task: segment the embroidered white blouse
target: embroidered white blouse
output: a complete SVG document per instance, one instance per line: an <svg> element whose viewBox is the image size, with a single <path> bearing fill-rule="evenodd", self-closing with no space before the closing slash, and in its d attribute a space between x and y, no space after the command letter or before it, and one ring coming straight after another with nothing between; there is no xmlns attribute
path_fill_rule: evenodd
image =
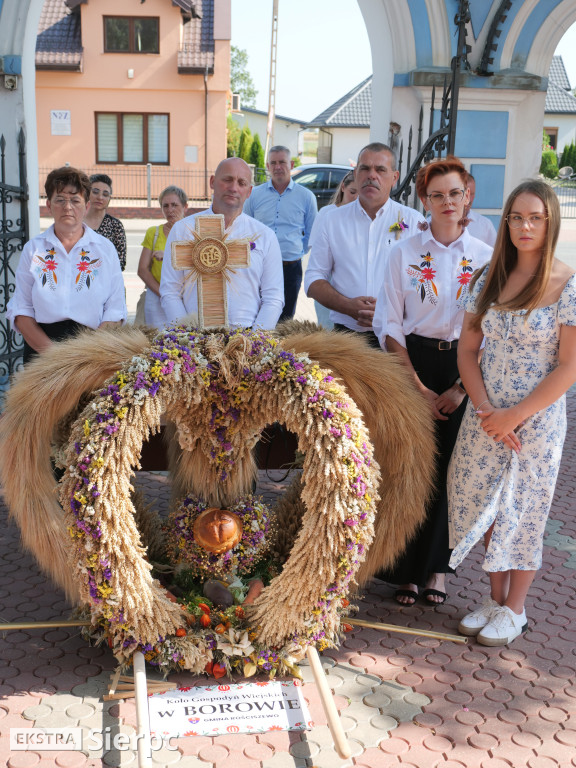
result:
<svg viewBox="0 0 576 768"><path fill-rule="evenodd" d="M429 229L402 242L391 251L386 266L382 288L377 298L373 326L383 348L385 344L385 336L389 335L406 348L405 337L411 333L430 338L452 341L460 337L464 313L464 298L474 271L488 262L491 258L492 248L473 237L465 230L459 238L448 246L438 243Z"/></svg>
<svg viewBox="0 0 576 768"><path fill-rule="evenodd" d="M7 317L11 322L19 315L31 317L40 323L52 323L68 319L94 329L106 321L124 321L127 316L124 283L116 249L110 241L84 224L84 234L68 253L56 235L53 224L48 230L26 243L21 254L15 277L16 286L14 294L7 306Z"/></svg>
<svg viewBox="0 0 576 768"><path fill-rule="evenodd" d="M277 238L272 230L247 214L240 214L233 222L227 233L230 239L254 238L254 244L250 256L250 266L246 268L236 268L227 287L229 325L239 327L258 327L272 330L278 321L284 304L284 288L282 258ZM201 214L195 214L175 223L170 232L166 243L160 287L162 304L168 323L175 323L191 313L196 313L198 308L196 283L186 279L187 270L175 270L171 262L171 241L190 240L196 216ZM203 214L213 214L211 207Z"/></svg>
<svg viewBox="0 0 576 768"><path fill-rule="evenodd" d="M404 240L417 232L417 223L424 220L419 212L389 199L372 220L357 200L329 211L316 221L311 240L311 253L304 280L306 293L312 283L320 279L329 281L338 292L347 297L366 296L377 297L382 284L387 256L398 240ZM348 315L331 310L329 319L355 331L365 332L371 329L360 326L357 321ZM403 221L407 228L396 232L389 229L398 224Z"/></svg>

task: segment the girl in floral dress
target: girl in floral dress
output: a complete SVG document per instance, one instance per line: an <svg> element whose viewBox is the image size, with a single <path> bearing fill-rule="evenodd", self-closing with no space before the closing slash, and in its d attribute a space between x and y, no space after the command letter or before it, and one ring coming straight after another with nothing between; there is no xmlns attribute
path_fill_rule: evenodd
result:
<svg viewBox="0 0 576 768"><path fill-rule="evenodd" d="M464 312L463 300L474 271L490 258L493 249L468 234L463 211L468 204L467 171L457 158L448 157L431 163L419 170L416 180L416 189L425 209L430 213L430 225L415 236L400 242L389 254L382 289L378 298L374 318L374 326L382 346L398 355L413 375L415 384L424 396L435 417L438 448L436 491L428 506L426 520L393 569L377 574L385 580L398 585L396 600L403 605L411 605L417 600L420 587L426 603L439 604L446 599L445 574L449 569L446 475L448 464L463 413L465 393L459 382L457 364L457 348ZM422 462L433 462L433 456L422 456Z"/></svg>
<svg viewBox="0 0 576 768"><path fill-rule="evenodd" d="M561 222L558 200L553 189L541 181L525 181L512 192L506 204L491 263L477 273L472 282L458 352L458 363L464 386L470 398L450 466L449 481L450 532L453 549L450 564L455 568L483 535L486 551L483 568L489 572L491 593L482 606L463 618L458 628L462 634L476 636L479 643L489 646L506 645L528 628L524 604L537 570L541 567L543 537L558 472L566 428L564 393L576 382L576 280L573 269L553 257ZM484 339L485 347L479 364L479 350Z"/></svg>

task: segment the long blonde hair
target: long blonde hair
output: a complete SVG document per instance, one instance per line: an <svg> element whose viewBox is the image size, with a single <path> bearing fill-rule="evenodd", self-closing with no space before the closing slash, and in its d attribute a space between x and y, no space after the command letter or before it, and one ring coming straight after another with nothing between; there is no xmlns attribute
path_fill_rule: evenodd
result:
<svg viewBox="0 0 576 768"><path fill-rule="evenodd" d="M549 185L539 180L527 180L518 185L509 196L504 207L492 258L489 264L486 280L476 302L476 313L471 325L478 331L484 315L490 306L502 311L527 310L527 315L541 304L546 291L551 272L555 250L560 231L561 217L557 195ZM534 194L544 203L547 219L546 236L540 261L536 272L517 295L504 302L498 301L510 274L516 266L518 261L517 250L511 241L509 229L506 219L510 212L517 197L524 193ZM470 285L471 291L478 278L485 268L481 268L474 276Z"/></svg>

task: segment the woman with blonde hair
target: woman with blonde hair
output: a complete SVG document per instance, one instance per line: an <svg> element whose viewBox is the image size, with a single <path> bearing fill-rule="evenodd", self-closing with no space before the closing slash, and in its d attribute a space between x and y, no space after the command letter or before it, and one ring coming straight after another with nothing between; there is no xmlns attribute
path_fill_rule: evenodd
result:
<svg viewBox="0 0 576 768"><path fill-rule="evenodd" d="M576 382L576 280L574 270L554 257L561 221L559 204L554 190L540 180L529 180L517 186L506 202L492 261L476 274L467 299L466 312L458 350L458 366L469 400L449 469L450 538L453 549L450 565L455 568L482 536L486 549L483 567L489 573L491 593L480 606L461 620L458 631L488 646L506 645L527 629L525 599L541 562L544 530L553 497L566 429L565 392ZM480 363L479 354L483 340L485 344Z"/></svg>
<svg viewBox="0 0 576 768"><path fill-rule="evenodd" d="M164 189L160 194L158 200L166 220L165 224L149 227L145 233L137 273L146 286L144 297L144 323L161 329L167 321L161 305L160 296L160 283L162 266L166 241L172 226L187 214L187 195L181 188L171 185ZM137 324L139 319L137 311Z"/></svg>

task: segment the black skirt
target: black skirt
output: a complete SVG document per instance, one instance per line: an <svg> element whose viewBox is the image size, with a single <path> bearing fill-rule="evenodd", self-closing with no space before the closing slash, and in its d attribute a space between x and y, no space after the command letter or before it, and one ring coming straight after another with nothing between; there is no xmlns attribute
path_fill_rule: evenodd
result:
<svg viewBox="0 0 576 768"><path fill-rule="evenodd" d="M436 476L434 494L428 506L425 520L392 569L378 573L377 577L394 584L413 583L423 587L432 573L454 573L448 564L451 552L448 546L448 510L446 480L449 463L466 405L466 397L459 407L445 420L435 420L435 433L437 445ZM442 350L421 344L407 337L407 351L413 366L423 384L439 395L452 386L458 377L457 349ZM433 457L421 456L422 462L432 461Z"/></svg>
<svg viewBox="0 0 576 768"><path fill-rule="evenodd" d="M86 327L72 320L65 320L52 323L37 323L52 341L62 341L73 336ZM38 353L24 341L23 359L24 365L35 357Z"/></svg>

